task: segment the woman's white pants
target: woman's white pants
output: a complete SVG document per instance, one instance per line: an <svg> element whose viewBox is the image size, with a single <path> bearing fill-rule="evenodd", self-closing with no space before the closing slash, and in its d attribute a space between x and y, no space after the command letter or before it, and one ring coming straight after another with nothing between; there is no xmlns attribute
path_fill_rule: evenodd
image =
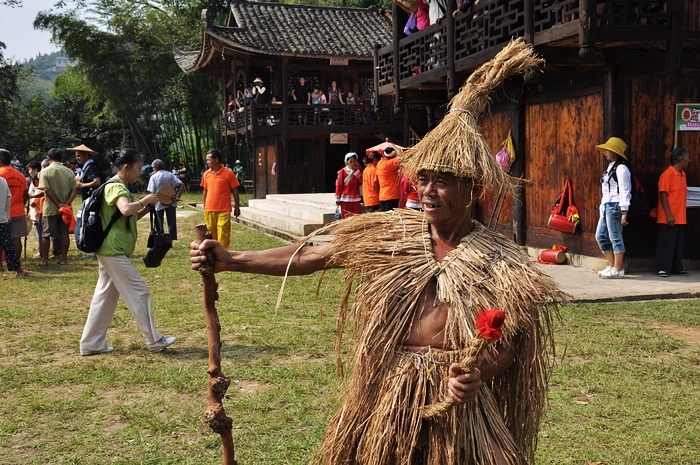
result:
<svg viewBox="0 0 700 465"><path fill-rule="evenodd" d="M101 351L107 348L106 334L114 314L120 294L132 314L135 321L141 330L146 344L152 344L160 340L162 335L155 327L151 309L152 303L151 294L145 282L134 266L130 258L123 256L107 256L97 255L99 266L99 275L80 343L81 352Z"/></svg>

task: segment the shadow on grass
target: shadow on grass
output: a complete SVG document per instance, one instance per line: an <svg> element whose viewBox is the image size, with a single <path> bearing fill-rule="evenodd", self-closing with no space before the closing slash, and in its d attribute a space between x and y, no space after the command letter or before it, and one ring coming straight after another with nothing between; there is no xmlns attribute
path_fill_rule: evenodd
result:
<svg viewBox="0 0 700 465"><path fill-rule="evenodd" d="M228 359L241 362L251 362L259 359L267 355L274 355L278 356L290 352L291 347L283 346L275 346L225 345L221 348L221 354L222 360ZM162 352L162 355L175 359L186 360L202 360L208 358L208 349L205 347L180 347L170 348Z"/></svg>

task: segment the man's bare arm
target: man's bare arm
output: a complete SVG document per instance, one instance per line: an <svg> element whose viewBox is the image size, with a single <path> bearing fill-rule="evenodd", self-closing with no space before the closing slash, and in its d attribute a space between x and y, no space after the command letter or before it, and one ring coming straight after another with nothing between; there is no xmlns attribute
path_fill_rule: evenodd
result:
<svg viewBox="0 0 700 465"><path fill-rule="evenodd" d="M328 263L327 258L331 246L327 244L315 246L306 245L296 252L300 248L297 244L276 248L257 251L230 251L225 249L217 241L207 240L198 245L195 241L191 244L190 259L193 269L197 270L206 259L204 250L211 249L214 255L214 272L231 271L281 276L285 275L290 259L292 260L288 275L308 275L320 270L331 268Z"/></svg>

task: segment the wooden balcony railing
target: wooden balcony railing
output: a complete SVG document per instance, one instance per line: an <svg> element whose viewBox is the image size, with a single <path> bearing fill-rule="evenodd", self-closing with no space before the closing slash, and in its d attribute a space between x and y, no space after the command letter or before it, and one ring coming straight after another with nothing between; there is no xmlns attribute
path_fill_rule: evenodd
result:
<svg viewBox="0 0 700 465"><path fill-rule="evenodd" d="M379 94L394 93L395 64L401 88L408 88L423 82L434 81L447 75L450 65L456 72L472 69L492 57L500 48L514 37L523 37L528 41L537 45L569 39L575 39L582 55L592 54L595 44L669 40L671 29L671 9L674 4L672 0L481 0L465 13L459 12L454 19L448 15L439 22L421 31L399 40L398 57L394 61L394 44L379 49L375 61ZM449 45L454 44L454 56L448 56Z"/></svg>
<svg viewBox="0 0 700 465"><path fill-rule="evenodd" d="M263 133L273 133L282 132L282 128L286 125L288 130L295 132L309 131L314 133L329 132L339 132L339 126L343 133L350 128L355 128L359 132L372 132L370 131L361 131L361 127L383 125L403 125L403 120L399 117L395 116L391 106L383 106L373 107L369 104L349 105L302 105L256 104L254 102L230 114L221 114L221 129L223 135L242 134L253 134L257 131Z"/></svg>

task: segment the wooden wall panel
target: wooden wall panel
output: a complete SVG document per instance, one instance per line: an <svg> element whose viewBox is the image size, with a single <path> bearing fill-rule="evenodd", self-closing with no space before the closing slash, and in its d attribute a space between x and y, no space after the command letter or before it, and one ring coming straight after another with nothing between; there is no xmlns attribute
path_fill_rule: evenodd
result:
<svg viewBox="0 0 700 465"><path fill-rule="evenodd" d="M696 0L685 0L684 11L683 15L684 31L692 31L696 32L700 31L700 3Z"/></svg>
<svg viewBox="0 0 700 465"><path fill-rule="evenodd" d="M594 236L599 214L598 209L601 197L600 178L603 167L602 158L594 147L603 140L603 124L602 95L598 93L580 97L564 98L554 102L527 106L526 114L526 176L529 182L526 186L526 217L528 246L549 247L554 244L566 245L574 253L598 255L599 251ZM580 211L581 223L576 234L564 234L547 227L547 221L556 198L563 188L567 176L573 181L574 203Z"/></svg>
<svg viewBox="0 0 700 465"><path fill-rule="evenodd" d="M500 199L490 192L484 192L482 198L478 201L477 219L487 225L490 223L491 228L499 231L509 237L512 237L512 229L511 206L512 196L508 195ZM501 149L502 143L506 138L509 132L511 125L511 111L501 111L488 115L481 123L481 131L494 157Z"/></svg>

